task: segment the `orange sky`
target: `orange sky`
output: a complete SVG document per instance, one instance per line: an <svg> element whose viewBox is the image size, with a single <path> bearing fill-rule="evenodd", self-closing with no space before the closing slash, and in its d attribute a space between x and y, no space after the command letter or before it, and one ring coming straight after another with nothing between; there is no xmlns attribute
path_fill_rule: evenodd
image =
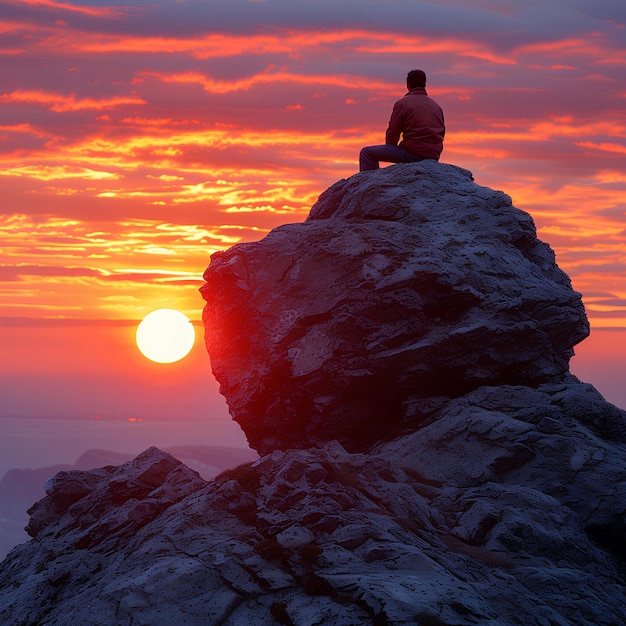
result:
<svg viewBox="0 0 626 626"><path fill-rule="evenodd" d="M478 183L508 192L516 206L533 214L541 238L555 248L557 260L583 294L592 328L626 329L626 47L625 11L621 0L471 0L417 1L169 0L143 1L120 5L89 1L0 0L0 323L2 396L11 400L0 413L98 412L97 402L80 404L101 379L118 380L121 367L133 381L150 380L156 370L136 353L132 340L113 340L154 308L177 308L198 321L203 303L197 292L211 253L242 241L257 240L278 224L303 220L318 195L338 179L355 174L358 151L363 144L382 143L392 103L403 94L406 71L418 66L427 72L429 92L445 109L448 130L442 160L472 170ZM62 391L43 406L14 391L37 379ZM131 401L141 408L140 393L112 381L107 406L118 391L118 404L110 413L124 415ZM76 368L80 369L90 381L76 387ZM597 354L626 334L606 329L614 337Z"/></svg>

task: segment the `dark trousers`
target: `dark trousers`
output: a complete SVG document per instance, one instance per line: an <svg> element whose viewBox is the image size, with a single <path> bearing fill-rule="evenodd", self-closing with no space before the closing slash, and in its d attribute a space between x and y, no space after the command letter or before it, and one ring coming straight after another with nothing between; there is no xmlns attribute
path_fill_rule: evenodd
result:
<svg viewBox="0 0 626 626"><path fill-rule="evenodd" d="M360 152L359 161L360 171L379 169L379 162L402 163L407 163L421 161L424 157L419 157L396 145L389 144L380 145L364 147Z"/></svg>

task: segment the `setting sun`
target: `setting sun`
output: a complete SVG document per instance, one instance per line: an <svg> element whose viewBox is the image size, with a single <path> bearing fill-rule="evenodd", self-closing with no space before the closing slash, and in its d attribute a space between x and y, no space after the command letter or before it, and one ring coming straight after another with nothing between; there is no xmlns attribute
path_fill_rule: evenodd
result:
<svg viewBox="0 0 626 626"><path fill-rule="evenodd" d="M160 363L172 363L180 360L188 354L193 346L195 339L195 334L193 326L189 319L181 312L171 309L159 309L148 314L137 327L136 336L136 342L140 352L150 360Z"/></svg>

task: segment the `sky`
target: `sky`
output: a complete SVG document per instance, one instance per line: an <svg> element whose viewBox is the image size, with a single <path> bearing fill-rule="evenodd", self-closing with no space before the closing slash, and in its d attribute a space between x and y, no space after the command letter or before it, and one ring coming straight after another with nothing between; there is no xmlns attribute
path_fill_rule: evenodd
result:
<svg viewBox="0 0 626 626"><path fill-rule="evenodd" d="M209 420L229 420L202 344L200 285L211 254L237 243L258 240L279 224L302 221L319 195L335 181L355 174L361 146L382 143L392 104L403 95L407 70L426 70L428 92L445 110L447 131L442 161L472 170L477 183L507 192L516 206L532 214L541 239L549 244L583 298L592 327L591 337L578 347L571 369L614 403L626 407L626 155L626 3L617 0L163 0L138 1L0 0L0 417ZM196 323L197 344L189 357L171 366L149 362L136 349L133 330L144 315L163 306L180 310Z"/></svg>

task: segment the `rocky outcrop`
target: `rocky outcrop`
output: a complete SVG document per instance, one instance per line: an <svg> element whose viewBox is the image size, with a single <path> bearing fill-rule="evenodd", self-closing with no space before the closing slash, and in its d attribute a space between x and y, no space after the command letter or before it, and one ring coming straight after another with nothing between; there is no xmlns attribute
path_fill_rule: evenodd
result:
<svg viewBox="0 0 626 626"><path fill-rule="evenodd" d="M305 225L277 229L266 239L305 239L308 263L301 263L289 247L282 271L278 256L263 260L268 246L241 246L212 260L205 295L238 300L206 305L207 339L213 363L234 414L258 448L270 453L207 481L168 454L153 448L119 467L59 473L46 484L47 496L30 510L30 543L14 549L0 567L0 622L20 626L108 625L195 626L283 625L530 626L615 626L625 623L626 413L606 402L595 389L567 373L572 346L588 332L580 300L554 262L550 250L535 239L530 218L510 206L503 195L472 185L468 174L444 164L421 163L358 175L325 193ZM444 219L435 227L428 214L418 218L420 204L438 196L465 206L466 227L478 242L473 250L469 235L448 259L448 272L421 283L418 268L440 267L446 240L440 231L462 239L461 217ZM420 255L398 250L404 238L419 240L421 236L436 248L420 247ZM351 217L360 204L384 195L371 218ZM432 196L417 195L407 207L404 188L414 180ZM411 232L387 242L409 214L417 220ZM344 256L357 258L348 272L336 266ZM285 309L288 297L271 298L274 292L295 298L294 309ZM387 384L402 395L398 403L390 396ZM311 316L301 317L308 293ZM430 378L419 356L438 373ZM252 423L253 406L259 406L259 424ZM257 281L262 274L275 289L266 288ZM316 291L315 275L327 277ZM318 395L326 380L328 399ZM369 321L351 319L356 310ZM314 246L309 233L321 237Z"/></svg>
<svg viewBox="0 0 626 626"><path fill-rule="evenodd" d="M132 459L135 455L106 450L92 449L81 455L73 465L62 465L31 469L11 469L0 479L0 559L4 558L10 549L28 539L24 529L28 521L27 510L32 504L45 496L44 485L49 478L60 471L84 470L109 465L118 465ZM187 445L168 447L165 451L178 459L197 472L205 479L211 479L224 470L255 459L257 455L251 450L220 446Z"/></svg>
<svg viewBox="0 0 626 626"><path fill-rule="evenodd" d="M275 449L305 448L335 439L350 451L363 451L382 438L395 435L409 423L418 424L430 412L434 398L455 398L485 384L535 385L560 379L567 372L573 346L589 334L580 294L573 291L568 277L557 266L551 248L537 239L532 217L512 206L509 196L475 184L469 171L426 160L417 164L399 165L337 183L322 195L305 222L278 227L260 242L238 245L212 256L204 288L206 341L214 372L234 419L241 425L251 446L263 455Z"/></svg>
<svg viewBox="0 0 626 626"><path fill-rule="evenodd" d="M624 623L624 505L626 498L625 414L607 403L589 386L573 380L532 387L482 387L440 409L431 425L365 453L349 453L335 441L311 450L276 451L255 462L228 471L208 483L164 453L152 448L121 468L61 473L46 485L48 496L34 507L29 528L34 540L12 551L0 570L0 622L20 626L39 624L237 626L244 623L351 626L377 624L431 625L615 625Z"/></svg>

